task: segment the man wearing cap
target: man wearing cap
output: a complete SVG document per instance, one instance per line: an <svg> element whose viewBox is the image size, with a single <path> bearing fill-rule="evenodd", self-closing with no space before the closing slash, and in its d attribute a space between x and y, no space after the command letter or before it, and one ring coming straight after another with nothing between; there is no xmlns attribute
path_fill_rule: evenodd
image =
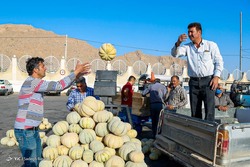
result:
<svg viewBox="0 0 250 167"><path fill-rule="evenodd" d="M82 77L80 78L75 81L77 89L71 91L70 96L69 94L68 100L66 104L67 109L70 111L74 111L74 106L78 103L82 102L87 96L93 96L97 99L99 99L99 97L98 96L94 96L94 89L89 87L88 88L84 77Z"/></svg>
<svg viewBox="0 0 250 167"><path fill-rule="evenodd" d="M223 69L223 60L218 47L216 43L211 41L206 40L202 38L202 28L200 23L195 22L188 25L188 37L186 34L182 34L179 36L177 41L172 49L171 53L173 57L187 56L188 70L188 74L190 78L189 83L190 91L189 89L191 110L193 117L202 118L202 101L204 102L205 112L205 119L210 121L214 121L215 104L214 99L215 94L215 90L218 86L219 78ZM180 44L188 38L192 41L186 44L182 45Z"/></svg>
<svg viewBox="0 0 250 167"><path fill-rule="evenodd" d="M223 85L221 84L219 84L215 92L215 107L219 110L224 112L228 110L230 108L234 107L234 104L230 98L229 95L225 94L224 92Z"/></svg>

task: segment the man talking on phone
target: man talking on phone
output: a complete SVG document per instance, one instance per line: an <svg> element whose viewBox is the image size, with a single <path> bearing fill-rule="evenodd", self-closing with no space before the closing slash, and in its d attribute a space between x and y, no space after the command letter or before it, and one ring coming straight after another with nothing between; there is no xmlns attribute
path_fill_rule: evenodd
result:
<svg viewBox="0 0 250 167"><path fill-rule="evenodd" d="M168 88L166 99L166 108L169 110L183 109L188 102L187 99L187 94L184 88L180 86L180 81L178 76L177 75L173 75L171 78L171 83L168 85L167 90Z"/></svg>
<svg viewBox="0 0 250 167"><path fill-rule="evenodd" d="M176 57L183 56L187 56L188 68L188 74L190 78L189 83L190 91L189 89L190 97L190 102L192 115L193 117L202 118L202 101L204 102L205 112L205 119L210 121L214 121L215 103L214 98L215 94L215 90L218 85L219 78L223 69L223 60L218 47L216 43L211 41L205 40L202 37L202 28L200 23L195 22L188 25L188 35L184 34L180 35L171 52L172 56ZM188 38L192 41L186 44L182 45L180 44Z"/></svg>

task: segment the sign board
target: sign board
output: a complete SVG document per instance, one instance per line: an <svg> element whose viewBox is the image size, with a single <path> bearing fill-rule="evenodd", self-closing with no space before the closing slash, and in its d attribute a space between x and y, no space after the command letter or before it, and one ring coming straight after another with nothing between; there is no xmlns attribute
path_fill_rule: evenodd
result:
<svg viewBox="0 0 250 167"><path fill-rule="evenodd" d="M61 69L60 72L61 75L65 75L65 70L63 69Z"/></svg>

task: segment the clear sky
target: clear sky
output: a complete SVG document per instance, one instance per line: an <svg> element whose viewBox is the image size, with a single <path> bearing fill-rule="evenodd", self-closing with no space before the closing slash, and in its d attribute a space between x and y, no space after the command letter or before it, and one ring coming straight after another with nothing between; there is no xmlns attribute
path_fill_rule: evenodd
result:
<svg viewBox="0 0 250 167"><path fill-rule="evenodd" d="M70 37L85 40L94 47L99 48L102 43L107 42L114 44L116 48L119 56L129 52L141 49L143 53L157 56L170 55L170 50L180 34L187 32L187 25L191 22L201 22L203 29L203 38L217 43L219 47L225 63L224 67L230 72L239 67L240 39L240 13L242 10L243 18L243 35L242 46L243 52L242 67L242 71L250 71L250 0L220 0L200 1L194 0L193 1L181 0L109 0L102 1L96 0L45 0L41 1L27 0L24 1L16 0L2 2L0 13L0 24L5 24L9 23L16 24L27 24L62 35L66 34Z"/></svg>

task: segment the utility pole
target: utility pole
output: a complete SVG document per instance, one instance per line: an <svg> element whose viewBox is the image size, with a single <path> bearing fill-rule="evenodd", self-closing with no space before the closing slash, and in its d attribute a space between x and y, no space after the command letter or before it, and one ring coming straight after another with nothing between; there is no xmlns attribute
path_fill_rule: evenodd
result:
<svg viewBox="0 0 250 167"><path fill-rule="evenodd" d="M67 61L67 34L65 37L65 61Z"/></svg>
<svg viewBox="0 0 250 167"><path fill-rule="evenodd" d="M240 61L239 68L241 72L242 70L242 12L240 12Z"/></svg>

